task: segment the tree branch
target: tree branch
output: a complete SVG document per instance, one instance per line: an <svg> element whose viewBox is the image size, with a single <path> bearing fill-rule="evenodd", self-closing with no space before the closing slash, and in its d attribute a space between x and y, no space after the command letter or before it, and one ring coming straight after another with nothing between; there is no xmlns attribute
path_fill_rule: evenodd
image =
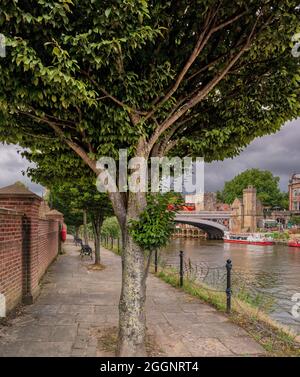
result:
<svg viewBox="0 0 300 377"><path fill-rule="evenodd" d="M38 122L43 122L49 125L60 138L79 156L80 156L87 165L97 174L99 173L97 169L96 170L96 165L95 161L91 160L88 156L84 149L77 144L73 141L67 138L66 137L64 133L59 126L61 126L61 124L49 120L45 118L41 118L35 115L26 112L20 111L18 112L33 119Z"/></svg>
<svg viewBox="0 0 300 377"><path fill-rule="evenodd" d="M130 112L140 115L146 115L147 113L135 109L126 104L110 94L102 87L90 76L88 72L82 71L81 71L90 81L95 87L105 95L105 97L100 97L100 99L107 98L111 99L114 102L121 107L128 110Z"/></svg>
<svg viewBox="0 0 300 377"><path fill-rule="evenodd" d="M250 46L258 22L259 16L258 16L247 38L245 43L238 53L231 59L227 63L224 69L220 72L203 88L198 90L190 100L189 100L174 113L170 116L157 128L152 136L149 141L148 146L149 153L162 133L164 132L182 116L190 109L196 105L208 95L215 87L227 74L230 70L245 52Z"/></svg>
<svg viewBox="0 0 300 377"><path fill-rule="evenodd" d="M30 113L19 111L19 113L29 117L33 119L37 122L43 122L49 125L65 144L69 146L91 169L97 176L102 172L96 167L96 161L92 160L84 150L84 149L72 140L68 139L60 128L58 123L51 121L47 119L38 117ZM117 192L109 192L108 194L111 201L116 215L120 224L125 224L126 219L126 215L125 206L122 199L120 192L116 191Z"/></svg>
<svg viewBox="0 0 300 377"><path fill-rule="evenodd" d="M212 20L217 12L217 9L212 16L210 11L205 21L205 25L203 30L199 37L193 50L191 54L177 78L174 84L168 92L146 116L144 119L145 121L152 117L155 113L163 104L167 102L176 91L180 85L184 78L186 74L203 49L206 45L212 35L219 30L229 25L245 15L249 11L245 11L234 16L222 23L209 29L208 29Z"/></svg>

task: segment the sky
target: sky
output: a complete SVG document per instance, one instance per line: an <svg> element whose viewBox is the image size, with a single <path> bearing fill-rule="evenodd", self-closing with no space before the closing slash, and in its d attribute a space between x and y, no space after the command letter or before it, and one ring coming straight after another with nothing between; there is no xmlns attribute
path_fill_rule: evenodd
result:
<svg viewBox="0 0 300 377"><path fill-rule="evenodd" d="M287 191L289 177L294 173L300 173L300 117L297 120L287 123L280 131L275 134L256 139L235 158L217 162L210 163L205 165L205 192L221 190L223 188L225 181L231 180L233 177L249 168L258 168L264 170L269 170L276 176L280 176L280 187L282 191ZM29 164L27 160L23 158L18 153L19 147L12 145L6 145L0 144L0 188L14 183L17 181L22 181L28 186L30 190L41 196L44 191L43 187L33 182L26 176L22 176L22 171L26 171Z"/></svg>

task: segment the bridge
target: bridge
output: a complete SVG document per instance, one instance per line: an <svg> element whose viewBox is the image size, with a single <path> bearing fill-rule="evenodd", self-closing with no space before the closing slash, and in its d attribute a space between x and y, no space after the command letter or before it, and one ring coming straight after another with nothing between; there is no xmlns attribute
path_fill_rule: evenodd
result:
<svg viewBox="0 0 300 377"><path fill-rule="evenodd" d="M181 211L176 214L175 221L176 223L180 223L192 225L199 228L208 234L208 239L222 239L224 235L224 232L229 230L229 223L231 212L225 211L209 211L193 212Z"/></svg>

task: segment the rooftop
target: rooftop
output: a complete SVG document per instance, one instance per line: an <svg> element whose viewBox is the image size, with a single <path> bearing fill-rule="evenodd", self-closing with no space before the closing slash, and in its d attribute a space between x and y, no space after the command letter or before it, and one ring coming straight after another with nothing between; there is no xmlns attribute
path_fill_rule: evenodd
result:
<svg viewBox="0 0 300 377"><path fill-rule="evenodd" d="M35 197L41 200L43 199L28 189L26 186L19 182L17 182L12 185L7 186L2 188L0 188L0 196L5 195L21 196L28 197Z"/></svg>

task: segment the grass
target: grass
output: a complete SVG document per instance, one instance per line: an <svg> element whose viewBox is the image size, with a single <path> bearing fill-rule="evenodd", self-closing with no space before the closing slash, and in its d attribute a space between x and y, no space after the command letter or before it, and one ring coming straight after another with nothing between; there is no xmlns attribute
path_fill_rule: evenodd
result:
<svg viewBox="0 0 300 377"><path fill-rule="evenodd" d="M271 321L268 324L268 320L263 320L256 317L250 316L246 316L235 311L230 315L230 319L235 323L246 330L257 342L263 346L269 356L300 357L300 344L296 342L294 336L290 335L285 331L277 327L275 327Z"/></svg>
<svg viewBox="0 0 300 377"><path fill-rule="evenodd" d="M257 309L258 308L259 308L266 312L269 312L273 306L275 299L273 298L267 297L260 293L255 294L255 295L251 294L247 291L246 287L242 287L236 295L237 299L248 304L252 307Z"/></svg>
<svg viewBox="0 0 300 377"><path fill-rule="evenodd" d="M118 249L118 246L116 245L113 246L113 248L109 245L101 244L101 246L108 250L109 250L116 254L120 256L121 255Z"/></svg>
<svg viewBox="0 0 300 377"><path fill-rule="evenodd" d="M204 286L197 285L194 283L184 278L182 289L186 292L193 296L198 298L212 305L219 310L223 312L227 311L224 298L224 294L218 292L214 292L210 291ZM175 287L179 288L179 282L178 273L172 269L168 268L158 272L157 276L167 283Z"/></svg>

